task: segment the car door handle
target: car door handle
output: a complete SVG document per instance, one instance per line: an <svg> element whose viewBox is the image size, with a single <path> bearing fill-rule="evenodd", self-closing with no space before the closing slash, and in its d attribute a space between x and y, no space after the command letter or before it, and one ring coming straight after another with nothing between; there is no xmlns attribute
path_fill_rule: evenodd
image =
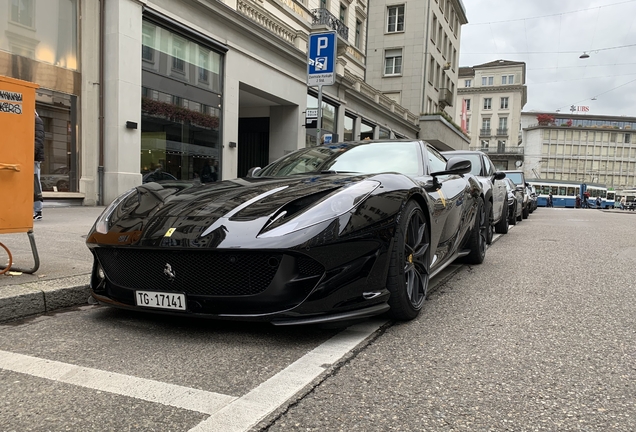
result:
<svg viewBox="0 0 636 432"><path fill-rule="evenodd" d="M21 170L21 165L19 164L10 164L0 163L0 170L12 170L18 172L22 171Z"/></svg>

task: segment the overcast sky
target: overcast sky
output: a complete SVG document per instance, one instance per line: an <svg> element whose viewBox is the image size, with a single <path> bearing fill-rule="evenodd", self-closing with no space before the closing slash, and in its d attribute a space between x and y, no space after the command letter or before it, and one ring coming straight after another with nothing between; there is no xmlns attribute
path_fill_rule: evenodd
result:
<svg viewBox="0 0 636 432"><path fill-rule="evenodd" d="M553 111L569 112L571 105L589 106L591 114L621 115L636 117L636 0L463 0L469 24L462 26L460 57L460 66L472 66L500 59L526 62L526 82L528 89L528 101L523 110ZM585 51L591 56L586 59L579 58ZM608 49L625 45L635 45L631 47Z"/></svg>

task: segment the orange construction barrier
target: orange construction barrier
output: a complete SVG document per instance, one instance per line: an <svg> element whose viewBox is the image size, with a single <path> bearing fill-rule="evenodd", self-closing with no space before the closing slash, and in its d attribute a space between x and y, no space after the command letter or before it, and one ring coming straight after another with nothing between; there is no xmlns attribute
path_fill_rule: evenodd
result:
<svg viewBox="0 0 636 432"><path fill-rule="evenodd" d="M34 272L39 264L33 236L34 162L35 91L39 86L33 83L2 76L0 76L0 230L0 234L26 232L29 236L36 261L36 268L25 272Z"/></svg>

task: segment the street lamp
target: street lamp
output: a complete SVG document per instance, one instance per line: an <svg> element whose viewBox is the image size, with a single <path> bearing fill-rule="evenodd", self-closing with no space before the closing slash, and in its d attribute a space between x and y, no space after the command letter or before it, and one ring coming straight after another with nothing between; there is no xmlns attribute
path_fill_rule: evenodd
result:
<svg viewBox="0 0 636 432"><path fill-rule="evenodd" d="M590 57L589 54L588 55L585 51L579 58L582 59L586 59Z"/></svg>

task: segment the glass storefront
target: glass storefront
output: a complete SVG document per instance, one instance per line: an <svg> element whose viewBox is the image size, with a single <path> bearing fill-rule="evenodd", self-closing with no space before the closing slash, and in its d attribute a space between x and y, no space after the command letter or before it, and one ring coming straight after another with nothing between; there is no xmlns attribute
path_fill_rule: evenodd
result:
<svg viewBox="0 0 636 432"><path fill-rule="evenodd" d="M220 108L221 104L221 76L223 55L211 49L148 21L144 21L142 32L142 111L141 134L141 171L144 181L172 179L200 179L205 182L220 180L221 164Z"/></svg>
<svg viewBox="0 0 636 432"><path fill-rule="evenodd" d="M321 131L322 135L329 134L335 134L336 130L337 106L325 100L324 96L323 94L322 107L322 118ZM308 147L315 146L317 142L316 128L306 128L306 146ZM316 95L308 94L307 97L307 109L316 109L318 106L318 99Z"/></svg>
<svg viewBox="0 0 636 432"><path fill-rule="evenodd" d="M78 188L78 163L79 157L77 132L78 100L80 85L78 46L78 0L0 0L0 63L3 67L3 73L11 77L33 82L41 86L36 91L36 109L44 124L45 133L44 146L44 160L41 164L41 182L43 192L76 192Z"/></svg>
<svg viewBox="0 0 636 432"><path fill-rule="evenodd" d="M345 114L344 123L344 135L342 141L352 141L356 138L354 138L355 128L355 122L356 118L353 116L347 113Z"/></svg>
<svg viewBox="0 0 636 432"><path fill-rule="evenodd" d="M44 144L44 151L45 159L41 164L41 183L43 191L64 192L77 192L77 173L76 120L73 114L76 110L77 97L39 88L36 94L36 110L43 121L45 133Z"/></svg>
<svg viewBox="0 0 636 432"><path fill-rule="evenodd" d="M373 139L374 137L375 125L372 124L364 121L361 122L360 138L361 140L368 139Z"/></svg>

